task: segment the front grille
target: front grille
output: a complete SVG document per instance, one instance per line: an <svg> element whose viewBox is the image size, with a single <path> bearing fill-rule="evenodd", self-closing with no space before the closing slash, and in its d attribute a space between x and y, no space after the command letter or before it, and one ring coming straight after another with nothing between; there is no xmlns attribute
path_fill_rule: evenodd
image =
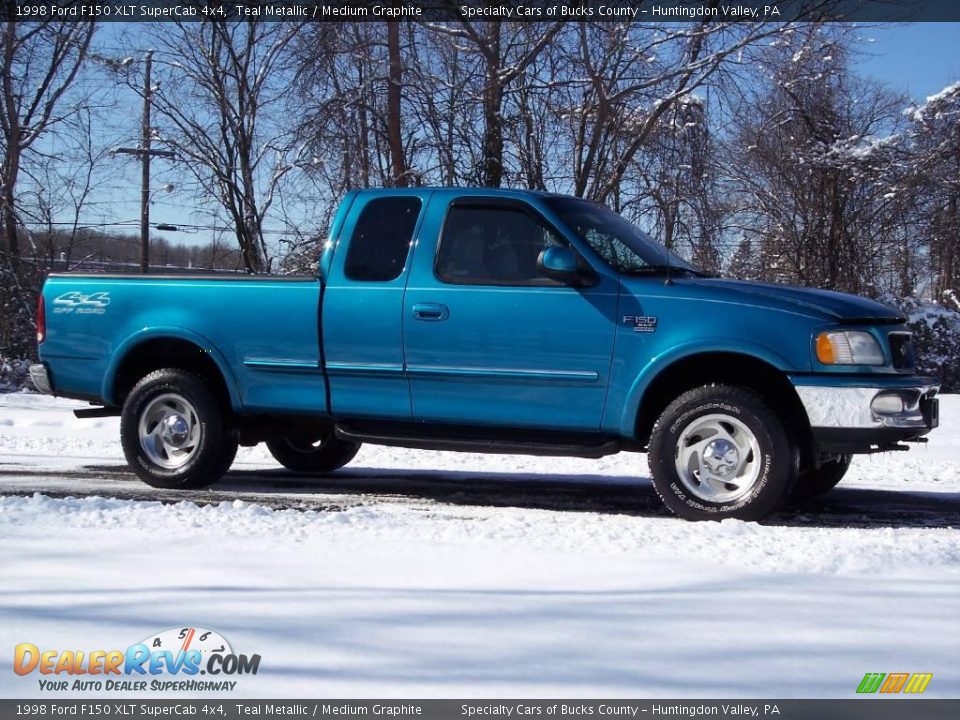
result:
<svg viewBox="0 0 960 720"><path fill-rule="evenodd" d="M913 370L915 363L915 354L913 338L911 333L901 332L889 333L889 341L893 364L894 369Z"/></svg>

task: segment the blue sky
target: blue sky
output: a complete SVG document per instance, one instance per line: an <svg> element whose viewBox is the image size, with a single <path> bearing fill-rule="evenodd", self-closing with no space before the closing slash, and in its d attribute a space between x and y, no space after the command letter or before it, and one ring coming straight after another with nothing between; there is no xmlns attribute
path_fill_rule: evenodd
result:
<svg viewBox="0 0 960 720"><path fill-rule="evenodd" d="M861 75L877 78L916 101L921 101L960 79L960 23L917 23L864 26L860 31L860 55L855 66ZM121 158L116 160L114 166L119 181L110 194L102 212L88 211L85 219L92 221L136 220L139 216L139 175L137 162ZM193 199L177 193L170 195L160 192L154 196L151 210L152 222L205 224L211 222L205 213L195 214L197 210L211 210L210 206L196 207ZM113 49L121 44L121 37L131 34L132 25L108 23L98 39L103 47ZM212 238L208 232L193 234L181 233L156 233L172 241L190 244L207 242ZM165 182L176 180L165 162L157 161L154 171L154 187L160 187ZM130 143L135 143L138 127L139 107L137 103L130 122ZM138 228L132 226L127 232L136 233ZM268 222L268 226L279 226L274 222ZM127 38L136 43L135 36Z"/></svg>
<svg viewBox="0 0 960 720"><path fill-rule="evenodd" d="M888 83L896 90L904 92L917 101L942 90L946 86L960 79L960 23L916 23L907 25L890 24L863 28L862 37L866 39L872 38L874 42L864 42L862 46L864 54L857 68L861 74L878 78Z"/></svg>

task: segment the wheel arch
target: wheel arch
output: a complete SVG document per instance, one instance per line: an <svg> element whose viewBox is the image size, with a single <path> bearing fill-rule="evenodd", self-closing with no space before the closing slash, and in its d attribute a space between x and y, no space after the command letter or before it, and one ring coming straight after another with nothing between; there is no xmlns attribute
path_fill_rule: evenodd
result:
<svg viewBox="0 0 960 720"><path fill-rule="evenodd" d="M104 378L102 396L109 405L121 405L129 392L140 378L158 369L169 367L188 371L203 377L222 405L236 411L240 409L241 403L235 379L222 353L208 340L198 334L179 328L152 328L135 334L124 341L114 353Z"/></svg>
<svg viewBox="0 0 960 720"><path fill-rule="evenodd" d="M634 387L632 413L623 420L640 445L647 445L655 421L671 402L689 389L710 384L725 384L750 388L759 394L781 418L787 430L795 439L804 456L812 450L812 436L808 418L802 403L787 375L787 369L781 358L764 354L724 349L713 349L687 353L670 359L644 374L646 380Z"/></svg>

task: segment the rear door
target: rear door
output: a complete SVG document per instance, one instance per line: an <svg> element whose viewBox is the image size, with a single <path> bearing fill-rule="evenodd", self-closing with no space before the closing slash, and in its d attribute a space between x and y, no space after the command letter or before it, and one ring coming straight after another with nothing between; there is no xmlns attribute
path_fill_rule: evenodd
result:
<svg viewBox="0 0 960 720"><path fill-rule="evenodd" d="M525 201L495 196L450 199L450 193L436 193L432 200L404 300L404 347L416 420L597 431L600 427L613 351L618 282L604 273L598 285L586 288L568 287L537 273L537 255L550 244L570 244L538 211ZM438 248L428 247L426 240L439 237Z"/></svg>
<svg viewBox="0 0 960 720"><path fill-rule="evenodd" d="M402 333L403 298L412 246L429 192L400 191L387 194L360 194L354 201L339 238L328 273L321 311L325 367L328 374L332 413L342 416L392 417L410 420L411 408L408 382L405 375Z"/></svg>

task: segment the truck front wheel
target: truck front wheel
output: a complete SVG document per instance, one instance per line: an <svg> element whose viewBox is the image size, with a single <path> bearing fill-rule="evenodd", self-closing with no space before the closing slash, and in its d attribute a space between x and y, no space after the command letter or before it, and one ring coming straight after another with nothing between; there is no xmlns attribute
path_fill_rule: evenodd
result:
<svg viewBox="0 0 960 720"><path fill-rule="evenodd" d="M360 443L340 439L335 436L332 429L328 432L320 435L288 436L267 441L267 446L270 452L279 463L291 471L308 474L324 474L337 470L350 462L360 449Z"/></svg>
<svg viewBox="0 0 960 720"><path fill-rule="evenodd" d="M656 422L650 439L648 458L655 489L667 507L678 516L689 520L762 519L778 507L791 491L797 475L797 453L778 417L754 391L745 388L710 384L686 392L669 405Z"/></svg>
<svg viewBox="0 0 960 720"><path fill-rule="evenodd" d="M132 470L145 482L154 487L169 489L195 489L205 487L219 480L232 464L238 448L237 436L229 428L219 403L200 377L177 369L161 369L147 375L137 383L125 401L121 416L121 441L125 456Z"/></svg>

